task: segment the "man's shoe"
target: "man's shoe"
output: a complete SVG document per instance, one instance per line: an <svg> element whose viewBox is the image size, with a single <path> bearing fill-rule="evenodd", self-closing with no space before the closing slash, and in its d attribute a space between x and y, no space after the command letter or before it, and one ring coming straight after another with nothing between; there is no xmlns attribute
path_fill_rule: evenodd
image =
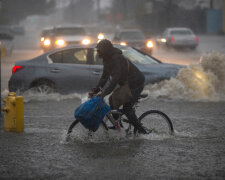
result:
<svg viewBox="0 0 225 180"><path fill-rule="evenodd" d="M145 134L149 134L151 132L148 132L143 126L138 128L138 133Z"/></svg>

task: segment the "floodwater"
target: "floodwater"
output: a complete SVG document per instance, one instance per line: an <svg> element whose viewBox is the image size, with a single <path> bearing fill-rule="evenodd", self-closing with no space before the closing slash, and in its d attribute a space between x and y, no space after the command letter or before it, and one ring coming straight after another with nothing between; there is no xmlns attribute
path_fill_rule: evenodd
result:
<svg viewBox="0 0 225 180"><path fill-rule="evenodd" d="M163 136L154 134L126 137L124 131L120 132L110 131L107 135L101 128L90 138L86 129L79 125L73 132L69 141L65 141L67 129L74 119L73 114L75 108L82 102L86 100L86 94L78 94L62 95L54 94L48 95L32 94L28 93L24 95L24 109L25 133L7 133L2 130L3 122L1 116L0 127L0 179L116 179L225 179L225 173L225 65L225 56L219 53L212 53L201 57L201 63L189 66L185 69L181 70L176 78L151 86L146 87L145 90L150 96L146 99L142 100L137 108L137 114L139 115L145 111L152 109L157 109L166 113L171 119L174 125L175 131L174 135Z"/></svg>
<svg viewBox="0 0 225 180"><path fill-rule="evenodd" d="M65 139L68 127L73 120L73 109L80 104L80 100L75 98L58 101L51 100L41 101L32 100L24 104L25 116L25 132L20 134L16 133L6 133L0 130L0 178L23 179L29 178L38 179L146 179L152 178L157 179L224 179L225 175L225 134L224 130L225 126L225 102L207 102L167 101L148 99L141 102L140 106L137 110L137 115L149 109L158 109L163 111L169 115L175 127L175 136L143 135L136 137L126 137L124 131L120 133L112 131L107 136L101 127L92 137L88 137L88 132L81 126L75 128L68 143Z"/></svg>

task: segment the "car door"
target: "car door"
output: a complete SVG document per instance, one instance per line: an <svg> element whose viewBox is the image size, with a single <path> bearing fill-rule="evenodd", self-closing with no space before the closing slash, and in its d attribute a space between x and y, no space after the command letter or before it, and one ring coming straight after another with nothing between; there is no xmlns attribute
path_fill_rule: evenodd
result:
<svg viewBox="0 0 225 180"><path fill-rule="evenodd" d="M90 69L91 77L90 84L92 87L96 87L100 79L103 72L103 70L102 59L101 59L98 57L96 49L92 49L93 58L93 62L91 63L92 65L91 64Z"/></svg>
<svg viewBox="0 0 225 180"><path fill-rule="evenodd" d="M53 62L49 64L48 71L50 77L56 84L57 89L62 93L79 92L77 93L83 92L87 92L90 88L90 78L91 80L90 73L90 65L88 64L88 60L89 54L90 52L88 48L71 48L73 49L68 49L56 52L56 53L49 55L49 59Z"/></svg>

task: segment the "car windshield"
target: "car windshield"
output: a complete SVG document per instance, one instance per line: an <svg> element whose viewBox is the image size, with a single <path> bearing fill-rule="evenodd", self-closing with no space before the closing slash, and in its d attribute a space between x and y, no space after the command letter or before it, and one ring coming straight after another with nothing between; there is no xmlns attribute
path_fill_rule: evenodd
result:
<svg viewBox="0 0 225 180"><path fill-rule="evenodd" d="M149 57L151 56L145 55L130 47L125 47L117 46L115 45L116 48L120 49L123 53L123 55L129 59L135 64L157 64L161 63L159 62L153 58ZM94 58L95 64L102 64L102 62L99 57L98 58L96 47L94 50Z"/></svg>
<svg viewBox="0 0 225 180"><path fill-rule="evenodd" d="M52 30L43 30L41 34L41 36L47 36L51 34L52 32Z"/></svg>
<svg viewBox="0 0 225 180"><path fill-rule="evenodd" d="M57 28L56 31L56 35L86 35L85 30L82 28Z"/></svg>
<svg viewBox="0 0 225 180"><path fill-rule="evenodd" d="M172 32L171 30L171 35L190 35L193 33L189 30L173 30Z"/></svg>
<svg viewBox="0 0 225 180"><path fill-rule="evenodd" d="M120 35L120 39L125 40L145 40L145 37L143 33L136 31L138 32L121 32Z"/></svg>
<svg viewBox="0 0 225 180"><path fill-rule="evenodd" d="M130 47L125 48L121 49L122 51L124 56L130 59L133 63L138 64L156 64L160 63L158 62L149 56L147 55L145 55Z"/></svg>

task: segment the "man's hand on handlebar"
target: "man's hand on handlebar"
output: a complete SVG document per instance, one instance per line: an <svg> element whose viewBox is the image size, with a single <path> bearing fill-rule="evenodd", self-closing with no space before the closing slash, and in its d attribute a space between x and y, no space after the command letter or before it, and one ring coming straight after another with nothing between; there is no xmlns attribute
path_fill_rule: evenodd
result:
<svg viewBox="0 0 225 180"><path fill-rule="evenodd" d="M88 93L88 98L90 98L94 97L95 93L91 91Z"/></svg>
<svg viewBox="0 0 225 180"><path fill-rule="evenodd" d="M104 92L100 91L95 95L100 97L103 98L103 93Z"/></svg>
<svg viewBox="0 0 225 180"><path fill-rule="evenodd" d="M88 97L91 98L95 96L99 96L102 97L102 93L103 94L100 88L92 88L92 90L88 93Z"/></svg>

